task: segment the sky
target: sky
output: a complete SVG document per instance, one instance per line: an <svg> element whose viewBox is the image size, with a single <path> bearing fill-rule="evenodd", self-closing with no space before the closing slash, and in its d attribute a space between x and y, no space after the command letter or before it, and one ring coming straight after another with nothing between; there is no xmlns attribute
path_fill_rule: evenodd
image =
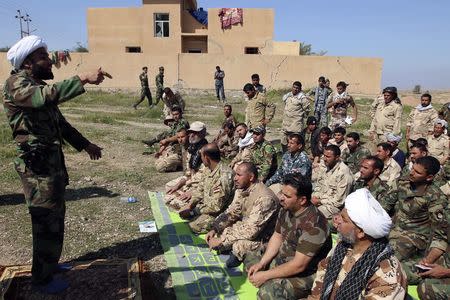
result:
<svg viewBox="0 0 450 300"><path fill-rule="evenodd" d="M290 41L295 40L311 44L314 51L325 50L327 55L336 56L376 57L384 59L382 78L382 86L396 86L401 89L412 89L416 84L420 84L423 90L450 89L450 39L449 35L450 23L450 1L446 0L382 0L372 1L350 0L322 0L319 6L318 1L308 0L198 0L198 7L236 7L273 8L275 12L274 39L278 41ZM15 17L19 8L22 14L29 13L31 20L30 31L45 38L51 50L71 49L79 42L87 46L86 12L88 7L138 7L142 4L141 0L15 0L0 0L0 47L11 46L20 38L19 22Z"/></svg>

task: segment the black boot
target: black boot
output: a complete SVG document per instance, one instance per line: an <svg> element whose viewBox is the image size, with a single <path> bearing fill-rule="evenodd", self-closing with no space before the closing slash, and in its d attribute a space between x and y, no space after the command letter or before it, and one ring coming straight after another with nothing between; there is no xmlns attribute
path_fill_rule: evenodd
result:
<svg viewBox="0 0 450 300"><path fill-rule="evenodd" d="M231 252L229 257L225 263L227 268L234 268L239 266L242 262Z"/></svg>
<svg viewBox="0 0 450 300"><path fill-rule="evenodd" d="M151 147L152 146L156 143L159 142L155 139L152 139L148 140L142 140L141 142Z"/></svg>

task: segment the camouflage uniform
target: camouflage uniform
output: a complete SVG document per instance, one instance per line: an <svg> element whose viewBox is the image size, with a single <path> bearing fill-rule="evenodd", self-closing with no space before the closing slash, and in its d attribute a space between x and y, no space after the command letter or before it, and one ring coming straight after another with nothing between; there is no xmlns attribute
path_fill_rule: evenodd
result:
<svg viewBox="0 0 450 300"><path fill-rule="evenodd" d="M253 144L248 146L240 148L237 154L232 160L229 165L232 169L233 168L237 165L242 162L251 162L252 160L252 149Z"/></svg>
<svg viewBox="0 0 450 300"><path fill-rule="evenodd" d="M12 71L4 86L4 108L10 124L17 147L18 155L14 162L15 168L20 176L25 196L32 222L33 246L32 281L36 284L46 284L51 280L61 254L64 236L65 201L64 196L65 188L68 183L68 174L65 166L62 146L65 140L80 152L91 143L68 123L59 110L58 105L75 97L85 92L79 77L75 76L63 81L49 85L42 81L35 80L26 70Z"/></svg>
<svg viewBox="0 0 450 300"><path fill-rule="evenodd" d="M230 123L234 125L232 126L236 126L237 122L233 114L230 114L230 116L226 118L225 119L222 123L222 128L223 128L225 124Z"/></svg>
<svg viewBox="0 0 450 300"><path fill-rule="evenodd" d="M334 145L338 146L341 152L341 154L346 150L348 150L348 146L346 141L345 140L345 139L339 143L333 138L334 139L330 139L329 142L330 145Z"/></svg>
<svg viewBox="0 0 450 300"><path fill-rule="evenodd" d="M440 118L445 120L449 125L450 123L450 102L449 102L445 104L444 104L440 110L439 113ZM447 131L450 133L450 130Z"/></svg>
<svg viewBox="0 0 450 300"><path fill-rule="evenodd" d="M433 131L435 121L438 119L438 112L433 108L432 107L422 110L416 109L412 110L408 117L406 126L410 128L409 140L414 141L420 138L427 138L429 132ZM422 108L421 104L419 108Z"/></svg>
<svg viewBox="0 0 450 300"><path fill-rule="evenodd" d="M163 89L164 91L164 74L158 73L155 78L156 94L156 99L155 97L156 104L155 102L156 106L162 98L163 94L164 94Z"/></svg>
<svg viewBox="0 0 450 300"><path fill-rule="evenodd" d="M258 172L258 179L263 182L264 182L274 174L277 168L277 160L276 151L273 145L269 141L264 140L264 141L260 143L256 143L251 146L251 162L254 163L257 168Z"/></svg>
<svg viewBox="0 0 450 300"><path fill-rule="evenodd" d="M172 172L182 168L182 163L181 148L179 144L173 144L164 149L160 157L157 158L155 162L155 166L157 171L160 172Z"/></svg>
<svg viewBox="0 0 450 300"><path fill-rule="evenodd" d="M202 182L199 183L192 194L191 203L195 208L196 217L191 221L189 222L189 226L194 233L206 233L210 230L214 220L229 204L231 202L233 195L233 187L232 170L221 161L214 170L205 169Z"/></svg>
<svg viewBox="0 0 450 300"><path fill-rule="evenodd" d="M308 178L312 177L311 176L311 172L312 164L310 160L307 156L305 152L301 151L297 151L299 152L292 154L287 152L283 155L282 160L281 166L276 170L275 174L268 179L265 184L269 186L273 184L280 183L287 174L294 173L299 173Z"/></svg>
<svg viewBox="0 0 450 300"><path fill-rule="evenodd" d="M370 150L362 146L358 146L354 152L351 152L349 148L345 149L341 153L341 159L350 169L353 174L355 174L359 172L360 166L361 163L364 158L371 155Z"/></svg>
<svg viewBox="0 0 450 300"><path fill-rule="evenodd" d="M392 257L383 260L379 263L379 267L368 281L359 298L359 300L367 299L374 300L393 300L404 299L407 292L407 281L406 276L399 261L395 256L390 256ZM323 284L328 265L334 252L330 251L327 258L321 261L319 264L311 294L307 299L310 300L319 300L322 294ZM349 248L342 262L342 267L334 284L332 295L341 285L347 275L351 270L348 266L362 257L362 254L355 254L351 248Z"/></svg>
<svg viewBox="0 0 450 300"><path fill-rule="evenodd" d="M175 136L178 131L179 130L183 128L188 129L189 127L189 123L186 119L182 118L181 119L177 121L172 123L169 130L163 132L157 135L154 139L155 142L159 142L164 139L167 138Z"/></svg>
<svg viewBox="0 0 450 300"><path fill-rule="evenodd" d="M443 134L442 134L438 137L433 136L435 135L429 135L427 139L428 143L428 147L429 155L434 157L440 161L441 165L444 165L450 154L449 143L449 137Z"/></svg>
<svg viewBox="0 0 450 300"><path fill-rule="evenodd" d="M324 214L327 219L331 219L332 215L338 213L342 208L344 204L344 200L351 190L353 183L353 176L349 168L340 160L332 169L318 167L320 168L318 172L317 181L315 182L312 196L318 197L320 200L319 210Z"/></svg>
<svg viewBox="0 0 450 300"><path fill-rule="evenodd" d="M145 97L147 97L149 106L152 106L152 96L149 87L148 77L146 72L142 72L139 77L141 85L141 89L140 98L134 105L134 107L137 107L143 100L144 102Z"/></svg>
<svg viewBox="0 0 450 300"><path fill-rule="evenodd" d="M392 133L396 135L400 135L401 131L401 124L402 112L403 108L401 104L398 103L394 100L387 104L383 101L375 100L374 103L376 102L374 116L372 120L369 132L374 132L377 136L375 143L377 144L380 142L386 142L386 138L385 134Z"/></svg>
<svg viewBox="0 0 450 300"><path fill-rule="evenodd" d="M398 163L392 158L388 158L390 159L386 162L384 162L384 166L383 170L379 176L381 180L386 182L390 185L394 184L396 180L400 177L402 170Z"/></svg>
<svg viewBox="0 0 450 300"><path fill-rule="evenodd" d="M234 198L227 210L217 217L211 227L219 234L223 249L232 249L233 254L242 261L247 253L255 251L261 246L269 240L273 232L279 205L277 197L262 183L254 183L246 190L237 189Z"/></svg>
<svg viewBox="0 0 450 300"><path fill-rule="evenodd" d="M389 185L385 182L376 177L373 183L370 187L366 185L365 181L359 178L355 183L353 191L363 188L367 188L375 199L379 202L389 215L393 215L395 211L395 206L398 199L397 188Z"/></svg>
<svg viewBox="0 0 450 300"><path fill-rule="evenodd" d="M219 70L221 71L215 71L214 77L215 81L215 87L217 99L220 101L225 101L224 85L224 81L223 80L225 76L225 74L223 70Z"/></svg>
<svg viewBox="0 0 450 300"><path fill-rule="evenodd" d="M184 186L172 194L166 194L164 198L165 203L169 206L177 210L189 204L189 200L181 200L181 195L187 192L192 192L196 190L198 185L199 185L204 181L204 177L208 172L207 168L203 164L197 172L195 172L192 170L187 171L183 177L179 178L174 182L170 182L166 185L174 186L179 180L183 178L187 180Z"/></svg>
<svg viewBox="0 0 450 300"><path fill-rule="evenodd" d="M185 103L182 97L177 90L173 92L174 96L170 98L164 93L162 97L162 101L164 102L164 106L163 113L164 111L164 116L169 116L171 115L171 111L174 106L177 106L181 108L182 112L184 112L185 108Z"/></svg>
<svg viewBox="0 0 450 300"><path fill-rule="evenodd" d="M247 107L245 112L246 114L246 123L250 129L262 125L262 121L265 119L269 122L271 121L275 113L276 108L274 103L270 102L264 95L257 92L253 98L248 101Z"/></svg>
<svg viewBox="0 0 450 300"><path fill-rule="evenodd" d="M331 101L334 102L338 100L344 99L345 101L344 103L340 104L336 103L333 105L331 114L330 123L329 127L333 130L338 127L341 127L346 128L348 125L345 121L347 117L347 111L349 106L355 106L355 103L352 96L348 95L347 92L340 94L336 93L331 97Z"/></svg>
<svg viewBox="0 0 450 300"><path fill-rule="evenodd" d="M234 158L237 154L239 149L238 144L238 137L234 136L231 136L231 137L226 134L221 134L215 141L221 153L222 157L230 159Z"/></svg>
<svg viewBox="0 0 450 300"><path fill-rule="evenodd" d="M311 89L307 96L313 95L314 94L315 95L314 106L314 115L319 124L319 128L325 127L328 125L327 112L327 108L326 108L329 97L331 95L332 91L331 89L327 87L322 88L318 87Z"/></svg>
<svg viewBox="0 0 450 300"><path fill-rule="evenodd" d="M282 244L277 254L271 263L270 268L278 267L292 260L298 252L313 258L303 272L287 278L280 278L272 279L266 282L260 287L257 295L258 299L297 299L305 297L309 294L313 283L318 264L327 254L331 248L332 244L330 233L327 221L314 205L310 205L304 209L293 214L282 208L279 213L275 227L275 231L282 236L283 240ZM259 262L263 254L249 253L244 261L246 269Z"/></svg>
<svg viewBox="0 0 450 300"><path fill-rule="evenodd" d="M448 224L445 215L445 210L448 204L447 198L434 183L428 185L423 193L416 192L411 190L410 181L401 179L398 184L398 200L394 225L390 233L389 238L400 261L405 261L409 260L415 256L425 257L425 250L428 248L437 248L446 251L448 245L447 238L447 230Z"/></svg>
<svg viewBox="0 0 450 300"><path fill-rule="evenodd" d="M287 145L288 139L288 135L291 133L301 133L304 127L305 120L308 116L310 111L310 102L303 92L299 92L296 96L292 94L294 93L290 92L283 96L283 101L285 105L282 123L282 130L284 135L281 141L282 145Z"/></svg>

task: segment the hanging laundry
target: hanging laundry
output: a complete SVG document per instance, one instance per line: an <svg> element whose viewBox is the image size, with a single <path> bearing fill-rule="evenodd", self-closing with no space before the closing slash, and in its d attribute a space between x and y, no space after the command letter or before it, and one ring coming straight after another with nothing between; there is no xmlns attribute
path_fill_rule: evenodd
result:
<svg viewBox="0 0 450 300"><path fill-rule="evenodd" d="M219 13L220 20L222 28L223 29L229 28L233 25L238 24L242 24L243 22L243 9L241 8L222 8Z"/></svg>
<svg viewBox="0 0 450 300"><path fill-rule="evenodd" d="M53 65L57 65L59 62L59 58L58 51L54 51L52 54L52 63Z"/></svg>

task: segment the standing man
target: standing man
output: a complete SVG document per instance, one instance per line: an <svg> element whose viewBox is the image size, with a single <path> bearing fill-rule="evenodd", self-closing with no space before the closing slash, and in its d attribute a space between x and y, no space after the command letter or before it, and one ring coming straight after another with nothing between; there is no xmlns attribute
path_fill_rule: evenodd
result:
<svg viewBox="0 0 450 300"><path fill-rule="evenodd" d="M370 140L377 144L386 141L386 134L391 133L396 135L400 135L401 131L401 121L403 108L398 96L396 87L386 87L383 91L383 97L384 101L377 102L375 107L375 111L369 131L370 136Z"/></svg>
<svg viewBox="0 0 450 300"><path fill-rule="evenodd" d="M328 126L327 113L327 104L328 98L332 92L330 88L326 86L325 77L320 76L318 80L318 86L310 90L307 96L315 95L314 106L314 115L318 121L320 128Z"/></svg>
<svg viewBox="0 0 450 300"><path fill-rule="evenodd" d="M274 103L270 102L264 95L257 92L255 88L251 83L247 83L244 87L243 90L249 99L245 113L246 113L246 123L250 129L261 125L265 127L269 124L273 117L275 113L276 108Z"/></svg>
<svg viewBox="0 0 450 300"><path fill-rule="evenodd" d="M408 118L406 126L406 137L409 148L418 138L427 138L433 131L433 127L435 122L438 118L438 113L433 107L431 103L432 97L430 94L426 93L421 96L421 103L413 110L411 112Z"/></svg>
<svg viewBox="0 0 450 300"><path fill-rule="evenodd" d="M260 79L259 74L253 74L251 77L252 83L258 93L266 94L266 88L261 84L260 83Z"/></svg>
<svg viewBox="0 0 450 300"><path fill-rule="evenodd" d="M327 109L332 109L331 116L330 125L329 127L333 130L339 127L347 127L347 125L355 123L357 120L357 107L352 97L346 91L347 85L345 82L341 81L337 83L337 90L327 105ZM348 107L351 106L353 111L353 115L352 119L348 119L347 115Z"/></svg>
<svg viewBox="0 0 450 300"><path fill-rule="evenodd" d="M134 109L137 109L137 106L147 97L150 109L151 108L153 107L152 100L152 96L149 87L148 77L147 72L148 72L148 68L146 66L142 68L143 71L139 76L140 81L141 85L141 89L140 100L133 105Z"/></svg>
<svg viewBox="0 0 450 300"><path fill-rule="evenodd" d="M341 156L342 161L350 168L352 174L356 174L359 171L360 165L363 159L371 154L369 150L364 147L360 145L360 137L358 133L354 132L350 132L350 133L346 135L347 148L342 151Z"/></svg>
<svg viewBox="0 0 450 300"><path fill-rule="evenodd" d="M295 81L292 86L292 90L288 93L283 96L283 101L285 105L283 117L282 124L283 137L281 142L283 153L287 151L288 136L293 133L299 133L303 131L304 125L305 120L309 114L310 110L310 103L308 99L302 91L302 85L299 81Z"/></svg>
<svg viewBox="0 0 450 300"><path fill-rule="evenodd" d="M220 69L220 66L216 66L216 71L214 75L215 85L216 95L219 102L221 101L224 102L226 101L225 97L224 88L224 81L225 73L224 71Z"/></svg>
<svg viewBox="0 0 450 300"><path fill-rule="evenodd" d="M22 39L10 48L7 54L7 58L14 68L4 87L4 106L6 114L13 132L13 136L18 147L18 157L14 160L15 168L20 176L32 223L33 247L32 274L32 283L34 288L42 293L51 294L59 293L68 288L69 284L64 280L53 278L53 274L62 269L58 265L62 250L64 235L65 203L64 195L66 186L68 182L68 175L64 161L62 147L65 141L79 151L85 150L94 161L102 157L101 148L89 141L67 122L57 106L85 92L84 85L88 83L97 85L101 83L105 76L111 77L100 68L96 71L72 77L66 80L48 86L44 81L53 79L52 64L47 51L47 46L43 39L37 36L31 35Z"/></svg>
<svg viewBox="0 0 450 300"><path fill-rule="evenodd" d="M155 101L156 101L155 105L158 105L159 101L163 99L162 98L164 91L164 67L160 66L159 68L159 72L155 79L156 91L156 97Z"/></svg>

